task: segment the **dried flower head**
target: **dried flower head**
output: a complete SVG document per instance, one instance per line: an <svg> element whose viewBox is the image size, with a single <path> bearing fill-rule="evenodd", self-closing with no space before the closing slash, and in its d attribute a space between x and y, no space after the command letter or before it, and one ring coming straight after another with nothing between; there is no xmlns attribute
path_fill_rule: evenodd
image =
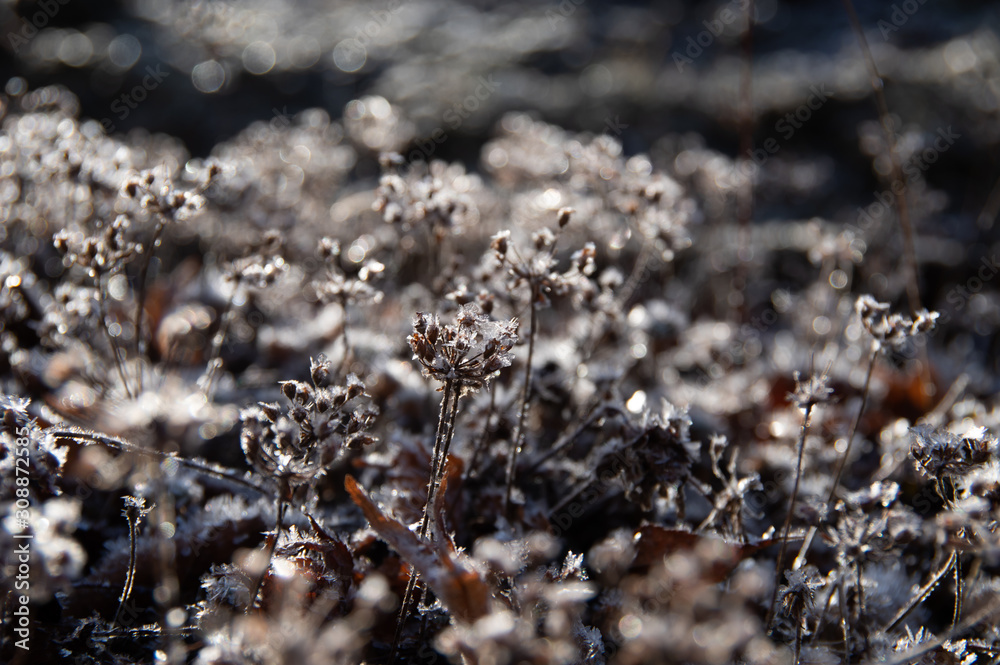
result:
<svg viewBox="0 0 1000 665"><path fill-rule="evenodd" d="M179 189L163 169L152 169L135 173L124 179L121 188L121 193L125 198L137 200L141 208L175 219L184 219L203 207L205 202L199 192ZM206 187L219 172L217 163L207 169L205 174L206 180L201 184Z"/></svg>
<svg viewBox="0 0 1000 665"><path fill-rule="evenodd" d="M147 508L143 497L129 495L124 497L124 507L122 511L122 516L126 517L130 524L138 524L142 518L151 512L152 508Z"/></svg>
<svg viewBox="0 0 1000 665"><path fill-rule="evenodd" d="M827 538L836 551L838 563L842 566L853 566L864 562L880 558L889 550L890 538L886 528L887 518L885 514L869 515L858 511L841 514L835 527L828 527L826 531Z"/></svg>
<svg viewBox="0 0 1000 665"><path fill-rule="evenodd" d="M247 249L244 256L235 260L227 271L226 277L231 281L259 288L265 288L275 283L279 276L286 271L288 267L282 254L284 242L282 237L277 231L269 231L264 234L259 241Z"/></svg>
<svg viewBox="0 0 1000 665"><path fill-rule="evenodd" d="M416 313L413 322L413 332L407 339L414 353L414 358L422 365L424 374L444 382L457 382L463 389L476 390L486 385L502 369L511 365L513 357L510 351L517 341L518 322L516 318L505 321L494 321L479 312L475 305L462 305L453 324L442 326L436 314Z"/></svg>
<svg viewBox="0 0 1000 665"><path fill-rule="evenodd" d="M437 159L428 164L422 163L413 164L406 174L400 175L390 163L389 170L382 175L372 209L382 214L384 221L401 225L406 231L420 225L426 225L438 239L450 234L456 234L479 221L480 215L476 200L476 193L483 188L479 176L467 174L462 164L449 164Z"/></svg>
<svg viewBox="0 0 1000 665"><path fill-rule="evenodd" d="M779 592L783 609L791 617L800 623L804 628L813 611L815 598L815 590L823 585L823 580L815 566L808 565L798 569L784 571L787 583L781 586Z"/></svg>
<svg viewBox="0 0 1000 665"><path fill-rule="evenodd" d="M819 376L811 376L803 381L799 372L795 372L796 390L788 395L788 399L796 404L798 408L806 410L816 405L827 401L834 390L828 386L828 377L825 373Z"/></svg>
<svg viewBox="0 0 1000 665"><path fill-rule="evenodd" d="M367 260L354 277L347 275L340 265L341 248L338 241L325 237L320 240L320 255L325 260L327 269L325 278L315 281L312 286L319 301L323 303L336 303L344 305L368 301L377 303L381 301L383 293L371 285L371 281L386 268L383 264L373 259Z"/></svg>
<svg viewBox="0 0 1000 665"><path fill-rule="evenodd" d="M856 302L855 310L860 316L862 324L869 333L880 343L898 347L917 334L931 331L935 326L940 315L936 312L930 312L925 309L918 311L914 319L907 318L899 314L889 314L890 307L888 303L877 302L871 295L861 295Z"/></svg>
<svg viewBox="0 0 1000 665"><path fill-rule="evenodd" d="M698 459L700 452L700 442L690 440L691 419L686 412L665 401L659 413L645 412L638 430L621 448L612 448L600 465L601 469L619 469L625 486L625 495L628 500L638 503L644 510L651 510L656 497L666 497L671 490L683 486L690 476L692 467Z"/></svg>
<svg viewBox="0 0 1000 665"><path fill-rule="evenodd" d="M961 437L944 430L935 430L925 424L912 428L913 440L910 451L918 471L930 478L939 479L950 476L959 476L978 466L986 464L997 452L997 439L982 427L978 427Z"/></svg>
<svg viewBox="0 0 1000 665"><path fill-rule="evenodd" d="M299 381L283 381L280 388L289 404L284 412L275 404L263 403L244 409L241 415L242 424L241 443L246 459L259 473L284 479L294 486L310 482L323 475L342 449L358 448L375 440L368 434L378 411L373 405L364 404L351 409L350 402L367 395L361 381L354 375L347 376L346 385L326 387L331 371L327 360L322 357L311 362L311 384Z"/></svg>

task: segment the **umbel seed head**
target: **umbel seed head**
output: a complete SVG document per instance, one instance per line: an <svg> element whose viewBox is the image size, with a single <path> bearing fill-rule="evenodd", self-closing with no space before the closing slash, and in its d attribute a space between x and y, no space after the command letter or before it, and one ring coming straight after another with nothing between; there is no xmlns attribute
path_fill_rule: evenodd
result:
<svg viewBox="0 0 1000 665"><path fill-rule="evenodd" d="M512 363L513 357L510 351L517 340L518 320L494 321L480 312L475 305L467 304L459 310L454 324L441 325L437 315L419 312L414 316L412 333L407 339L417 361L421 364L424 374L445 383L452 382L467 390L477 390L485 385L502 369Z"/></svg>

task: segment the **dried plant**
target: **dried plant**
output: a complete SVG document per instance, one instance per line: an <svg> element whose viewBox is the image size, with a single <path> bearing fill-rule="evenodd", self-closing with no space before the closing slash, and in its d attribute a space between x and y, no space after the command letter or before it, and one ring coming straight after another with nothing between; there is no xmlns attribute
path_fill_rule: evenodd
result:
<svg viewBox="0 0 1000 665"><path fill-rule="evenodd" d="M551 306L551 297L567 295L576 286L587 282L587 278L594 270L595 247L591 242L573 255L573 266L565 273L560 273L554 269L557 263L555 256L558 234L570 221L574 210L568 207L558 210L557 231L544 227L532 235L532 250L522 252L510 245L510 235L508 231L500 232L492 238L490 246L500 270L507 272L508 286L511 291L527 285L527 305L530 313L529 318L528 348L525 364L523 383L516 424L508 456L506 477L505 506L509 510L517 469L517 460L523 446L525 417L531 396L534 354L538 323L538 309Z"/></svg>
<svg viewBox="0 0 1000 665"><path fill-rule="evenodd" d="M7 599L0 662L23 660L18 623L29 613L31 659L39 662L227 664L436 662L624 665L643 663L992 662L998 653L1000 460L996 364L1000 326L993 182L947 177L984 160L997 134L991 83L1000 55L987 31L916 37L929 9L910 15L869 58L868 73L891 72L877 119L858 121L858 79L859 53L796 49L802 37L785 30L779 55L768 38L749 48L751 33L799 21L784 8L728 26L706 47L697 11L664 20L648 7L423 2L385 8L257 0L62 12L21 45L24 3L10 3L12 68L34 73L7 81L0 93L0 483L12 490L0 498L0 589ZM118 100L137 103L114 130L99 119ZM652 43L672 43L666 67L648 67ZM738 104L740 155L724 147ZM28 87L40 73L78 89ZM981 24L982 10L959 7L963 25ZM885 108L902 91L926 104ZM172 125L194 104L205 122ZM734 35L745 45L743 62L729 57ZM967 191L983 196L984 210L963 204ZM687 37L704 52L685 63ZM162 87L134 86L168 72ZM888 220L908 217L902 237Z"/></svg>
<svg viewBox="0 0 1000 665"><path fill-rule="evenodd" d="M802 380L796 371L795 377L796 383L796 390L788 396L803 413L803 420L797 447L797 456L795 472L795 479L789 499L787 514L782 530L781 543L776 561L775 578L779 580L783 572L782 568L801 478L805 443L813 408L829 399L832 389L827 386L828 378L825 373L819 376L813 376L806 380ZM778 590L776 586L768 623L773 616ZM798 651L800 646L801 636L797 634L796 645L796 662L798 659Z"/></svg>
<svg viewBox="0 0 1000 665"><path fill-rule="evenodd" d="M140 497L127 496L124 498L125 506L122 512L122 516L126 517L129 525L129 560L125 583L120 598L113 625L120 622L123 608L129 600L132 593L135 576L136 558L136 543L138 536L139 524L144 516L151 512L153 508L146 508L144 499Z"/></svg>
<svg viewBox="0 0 1000 665"><path fill-rule="evenodd" d="M243 299L247 289L262 289L274 284L280 275L287 267L284 259L281 255L282 241L281 235L275 232L267 232L257 245L248 247L244 252L244 256L232 262L225 271L225 280L230 286L230 293L220 318L220 324L213 338L211 352L205 372L198 381L204 394L208 399L212 396L218 375L222 368L222 348L233 319L235 303Z"/></svg>
<svg viewBox="0 0 1000 665"><path fill-rule="evenodd" d="M338 242L325 236L320 241L320 254L327 267L326 279L315 281L313 285L318 301L325 304L333 302L339 305L343 316L341 335L344 347L343 358L341 365L342 372L350 365L351 353L348 332L348 305L366 302L379 303L384 295L370 284L386 266L370 258L359 270L356 277L350 278L344 273L339 264L341 248Z"/></svg>
<svg viewBox="0 0 1000 665"><path fill-rule="evenodd" d="M359 448L375 440L368 434L378 410L369 405L351 406L357 400L368 395L357 376L349 375L345 386L330 385L332 374L330 364L324 357L311 361L310 372L311 385L300 381L285 381L280 385L288 404L283 414L277 404L265 403L245 409L241 414L242 427L240 441L247 460L257 473L276 484L276 523L262 571L250 596L249 611L256 601L281 534L286 507L300 487L314 485L328 470L343 450Z"/></svg>
<svg viewBox="0 0 1000 665"><path fill-rule="evenodd" d="M425 375L442 383L443 393L431 461L431 471L419 529L420 538L426 538L430 525L430 512L442 479L457 419L459 402L462 396L488 386L490 381L504 368L511 365L513 357L510 351L516 342L518 323L516 319L503 322L492 321L473 306L465 305L456 315L454 324L442 325L435 314L416 313L413 320L413 330L407 340ZM393 661L401 631L410 611L410 604L417 581L415 569L411 574L401 607L396 636L393 642Z"/></svg>

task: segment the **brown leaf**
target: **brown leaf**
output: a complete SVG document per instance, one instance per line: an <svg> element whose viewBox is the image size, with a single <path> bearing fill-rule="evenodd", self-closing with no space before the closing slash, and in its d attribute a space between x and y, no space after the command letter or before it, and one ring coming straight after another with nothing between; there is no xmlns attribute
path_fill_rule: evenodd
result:
<svg viewBox="0 0 1000 665"><path fill-rule="evenodd" d="M346 475L345 487L354 502L359 506L374 530L407 561L411 564L454 617L464 622L471 623L487 613L490 590L476 571L464 563L456 553L448 551L440 542L435 544L425 542L399 522L383 514L360 487L352 476Z"/></svg>

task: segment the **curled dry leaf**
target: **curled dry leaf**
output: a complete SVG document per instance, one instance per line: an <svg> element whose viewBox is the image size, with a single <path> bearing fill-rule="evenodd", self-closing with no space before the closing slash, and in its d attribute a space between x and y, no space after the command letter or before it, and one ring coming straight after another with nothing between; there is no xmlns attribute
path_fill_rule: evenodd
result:
<svg viewBox="0 0 1000 665"><path fill-rule="evenodd" d="M407 561L411 564L455 618L468 624L487 614L490 589L477 571L464 561L452 547L443 545L444 539L428 542L423 541L401 523L383 513L372 501L351 475L345 477L345 487L354 502L359 506L374 530Z"/></svg>

